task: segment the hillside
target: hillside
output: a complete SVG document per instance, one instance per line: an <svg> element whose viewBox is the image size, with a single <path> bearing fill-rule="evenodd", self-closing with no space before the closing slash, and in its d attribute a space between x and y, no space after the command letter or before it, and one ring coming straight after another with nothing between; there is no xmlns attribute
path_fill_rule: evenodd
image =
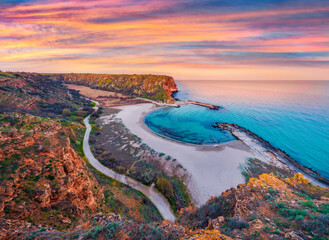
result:
<svg viewBox="0 0 329 240"><path fill-rule="evenodd" d="M54 116L62 114L62 110L66 108L73 112L83 105L90 105L89 103L80 98L80 96L77 91L68 89L60 83L53 81L42 75L35 73L23 73L1 72L0 70L0 111L4 112L8 111L28 113L45 116Z"/></svg>
<svg viewBox="0 0 329 240"><path fill-rule="evenodd" d="M163 220L155 206L141 193L101 174L91 166L85 158L82 149L83 134L85 130L82 119L92 112L91 104L83 98L78 92L67 89L60 81L54 81L43 75L31 73L0 73L0 239L152 239L301 239L329 239L329 189L313 186L302 174L291 175L290 173L253 159L242 169L247 181L224 192L219 196L211 198L205 205L195 209L190 203L179 183L175 178L167 178L170 191L162 191L175 194L173 200L178 216L177 221L173 223ZM136 155L149 149L138 146L139 142L120 128L102 129L96 123L102 115L98 112L92 116L94 149L95 155L106 164L110 165L119 172L127 172L141 181L152 183L155 178L155 174L164 177L157 165L152 165L156 156L167 164L169 159L161 154L145 155L149 164L131 166L137 160L131 155L120 152L121 147L113 144L110 149L102 149L100 144L111 136L122 139L122 146L133 145L129 152ZM107 151L111 151L111 157Z"/></svg>
<svg viewBox="0 0 329 240"><path fill-rule="evenodd" d="M85 229L76 229L72 231L64 232L53 230L38 230L33 232L29 230L21 231L21 236L39 239L55 239L59 238L70 239L160 239L211 239L215 240L244 239L289 239L293 240L312 239L328 239L329 233L329 190L313 186L300 174L290 178L283 178L270 174L264 174L256 178L250 179L248 183L239 185L237 189L233 188L226 191L221 196L210 199L207 204L198 209L189 208L182 212L180 217L176 223L172 223L165 221L161 223L145 224L123 220L119 216L111 214L106 215L101 213L92 216L86 223L89 227Z"/></svg>
<svg viewBox="0 0 329 240"><path fill-rule="evenodd" d="M236 239L292 239L296 240L303 239L328 239L329 235L329 189L313 186L303 175L299 173L290 178L284 178L271 174L263 174L256 178L252 178L245 184L240 184L237 188L233 188L223 192L221 196L210 199L207 204L194 211L185 211L178 221L183 225L193 229L204 228L213 231L220 231L221 233Z"/></svg>
<svg viewBox="0 0 329 240"><path fill-rule="evenodd" d="M54 80L63 82L68 83L88 86L93 88L111 91L131 96L140 97L156 100L158 101L173 102L172 93L177 91L177 87L172 77L161 75L142 75L110 74L80 74L72 73L70 74L45 74L45 76L49 77Z"/></svg>

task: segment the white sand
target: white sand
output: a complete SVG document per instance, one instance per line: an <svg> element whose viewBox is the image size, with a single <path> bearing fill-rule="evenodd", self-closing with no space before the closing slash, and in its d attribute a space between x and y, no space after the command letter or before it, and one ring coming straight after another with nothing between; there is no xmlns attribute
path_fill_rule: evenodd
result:
<svg viewBox="0 0 329 240"><path fill-rule="evenodd" d="M196 205L199 206L207 202L208 199L213 196L218 196L224 191L239 184L245 182L239 167L241 163L244 163L247 158L252 157L263 158L246 145L240 141L234 141L230 143L217 146L198 146L171 141L157 135L147 128L144 122L144 115L157 108L155 105L147 103L143 104L116 107L122 110L117 114L117 118L120 118L125 126L134 134L141 138L142 142L146 144L157 152L169 155L177 160L187 171L192 176L187 184L192 197Z"/></svg>

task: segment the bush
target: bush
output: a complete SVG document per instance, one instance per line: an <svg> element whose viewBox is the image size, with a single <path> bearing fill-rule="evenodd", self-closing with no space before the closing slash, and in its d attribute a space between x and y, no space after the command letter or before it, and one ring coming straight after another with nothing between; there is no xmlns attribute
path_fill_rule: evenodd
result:
<svg viewBox="0 0 329 240"><path fill-rule="evenodd" d="M102 233L103 229L103 227L101 226L96 226L94 227L84 235L84 239L97 239L100 234Z"/></svg>
<svg viewBox="0 0 329 240"><path fill-rule="evenodd" d="M299 192L295 192L293 193L308 200L312 200L312 198L308 195L304 193Z"/></svg>
<svg viewBox="0 0 329 240"><path fill-rule="evenodd" d="M314 205L313 200L308 200L306 201L301 201L301 205L304 207L311 208L318 208Z"/></svg>
<svg viewBox="0 0 329 240"><path fill-rule="evenodd" d="M84 118L80 116L75 116L74 115L73 120L78 122L82 122Z"/></svg>
<svg viewBox="0 0 329 240"><path fill-rule="evenodd" d="M278 202L280 203L275 203L275 207L280 209L281 208L285 208L285 203L283 202Z"/></svg>
<svg viewBox="0 0 329 240"><path fill-rule="evenodd" d="M162 194L163 193L167 198L172 199L174 196L174 191L172 183L168 180L164 178L158 178L156 184L156 186Z"/></svg>
<svg viewBox="0 0 329 240"><path fill-rule="evenodd" d="M108 223L105 227L106 233L106 237L107 239L111 239L114 238L115 234L117 231L119 227L119 224L115 222L110 222L112 223Z"/></svg>
<svg viewBox="0 0 329 240"><path fill-rule="evenodd" d="M68 116L72 114L70 110L71 109L69 109L66 108L62 110L62 114Z"/></svg>
<svg viewBox="0 0 329 240"><path fill-rule="evenodd" d="M227 221L227 225L232 229L239 229L248 228L249 226L248 222L245 221L239 218L237 219L228 218L226 219Z"/></svg>
<svg viewBox="0 0 329 240"><path fill-rule="evenodd" d="M304 216L300 215L297 215L295 218L296 221L303 221L304 220Z"/></svg>
<svg viewBox="0 0 329 240"><path fill-rule="evenodd" d="M207 204L202 206L194 212L184 212L182 216L179 218L179 222L180 222L184 225L189 225L190 227L197 228L204 228L208 226L209 219L214 219L220 216L226 215L230 210L235 203L233 202L228 201L224 201L222 197L220 197L222 196L211 199Z"/></svg>
<svg viewBox="0 0 329 240"><path fill-rule="evenodd" d="M329 203L324 203L322 204L321 204L319 208L319 212L326 214L329 214Z"/></svg>
<svg viewBox="0 0 329 240"><path fill-rule="evenodd" d="M279 214L285 217L292 217L294 218L299 215L303 216L307 216L308 214L305 210L297 209L292 209L282 208L284 209L279 209Z"/></svg>
<svg viewBox="0 0 329 240"><path fill-rule="evenodd" d="M86 115L86 112L82 110L77 110L76 114L78 114L76 115L82 117Z"/></svg>
<svg viewBox="0 0 329 240"><path fill-rule="evenodd" d="M302 229L309 231L313 234L323 235L322 236L329 233L329 216L324 214L321 214L320 216L316 218L311 221L304 221L302 225Z"/></svg>

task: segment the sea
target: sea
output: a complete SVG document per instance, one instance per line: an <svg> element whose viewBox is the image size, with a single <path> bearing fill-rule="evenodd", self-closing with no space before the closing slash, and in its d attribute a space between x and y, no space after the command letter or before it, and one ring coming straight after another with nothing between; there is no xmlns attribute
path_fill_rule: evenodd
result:
<svg viewBox="0 0 329 240"><path fill-rule="evenodd" d="M235 123L250 130L269 142L274 146L283 150L294 159L303 165L317 171L324 177L329 179L329 81L211 81L205 80L179 81L175 80L179 90L173 97L183 100L194 100L221 106L220 110L213 110L203 107L192 105L183 105L179 108L169 107L153 111L145 117L145 124L157 134L176 141L192 144L219 144L236 140L228 131L220 131L212 127L217 122Z"/></svg>

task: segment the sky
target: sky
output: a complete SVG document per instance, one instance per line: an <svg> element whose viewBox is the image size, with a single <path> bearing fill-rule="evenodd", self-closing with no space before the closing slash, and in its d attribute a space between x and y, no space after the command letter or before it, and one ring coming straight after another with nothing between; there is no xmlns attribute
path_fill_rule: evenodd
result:
<svg viewBox="0 0 329 240"><path fill-rule="evenodd" d="M329 0L323 0L147 0L0 0L0 70L6 71L59 72L122 73L145 73L169 75L182 80L329 80Z"/></svg>

